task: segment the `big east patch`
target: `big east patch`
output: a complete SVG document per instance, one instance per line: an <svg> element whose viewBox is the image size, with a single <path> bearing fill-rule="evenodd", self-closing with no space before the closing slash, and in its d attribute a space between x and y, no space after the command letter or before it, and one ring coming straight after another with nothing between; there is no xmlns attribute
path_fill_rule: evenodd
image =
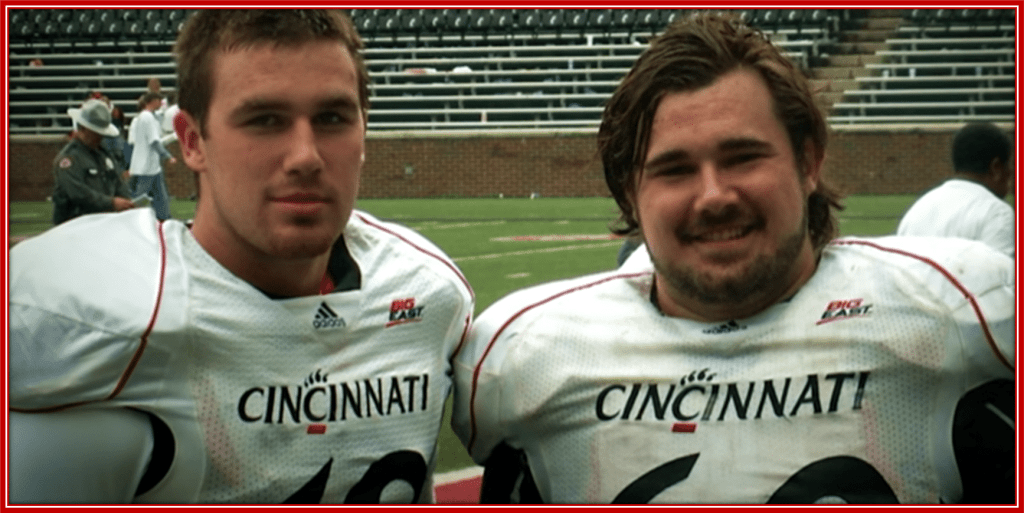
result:
<svg viewBox="0 0 1024 513"><path fill-rule="evenodd" d="M422 313L425 306L417 306L414 298L393 300L390 308L389 321L385 327L389 327L405 323L418 321L422 320Z"/></svg>

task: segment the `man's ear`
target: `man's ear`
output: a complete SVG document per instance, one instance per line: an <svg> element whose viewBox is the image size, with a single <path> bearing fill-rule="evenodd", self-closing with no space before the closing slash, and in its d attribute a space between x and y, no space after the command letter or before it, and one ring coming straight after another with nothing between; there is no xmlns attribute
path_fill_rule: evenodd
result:
<svg viewBox="0 0 1024 513"><path fill-rule="evenodd" d="M821 173L824 161L824 154L810 138L807 138L804 143L803 156L804 169L803 170L803 180L805 188L805 193L809 195L817 190L821 177Z"/></svg>
<svg viewBox="0 0 1024 513"><path fill-rule="evenodd" d="M206 167L204 142L201 135L201 129L196 119L189 113L181 109L176 115L173 121L173 127L178 137L180 146L185 164L196 172L200 172L204 171Z"/></svg>

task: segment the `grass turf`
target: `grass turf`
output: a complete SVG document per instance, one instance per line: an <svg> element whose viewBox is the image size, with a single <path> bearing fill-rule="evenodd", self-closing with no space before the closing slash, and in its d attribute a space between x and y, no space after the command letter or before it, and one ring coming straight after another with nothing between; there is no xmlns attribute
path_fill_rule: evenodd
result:
<svg viewBox="0 0 1024 513"><path fill-rule="evenodd" d="M609 234L608 226L616 219L615 201L605 198L581 198L495 199L365 199L359 201L357 207L383 219L396 221L417 230L430 239L455 260L474 288L478 313L496 300L514 290L535 284L614 268L620 242L616 240L572 240L566 237L554 240L509 240L513 237L556 235L580 235L601 236ZM839 213L842 235L882 235L894 232L899 218L916 197L911 195L893 196L854 196L846 199L846 210ZM51 205L46 202L15 202L10 205L9 227L12 238L36 234L50 227ZM439 444L438 472L464 468L472 464L465 450L450 429L447 409ZM194 214L194 202L172 201L172 214L178 219L188 219Z"/></svg>

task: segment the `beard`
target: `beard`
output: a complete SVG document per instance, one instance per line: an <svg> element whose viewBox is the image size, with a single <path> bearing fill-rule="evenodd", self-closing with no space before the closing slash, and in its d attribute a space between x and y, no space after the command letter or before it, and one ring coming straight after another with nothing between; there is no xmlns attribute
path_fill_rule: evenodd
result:
<svg viewBox="0 0 1024 513"><path fill-rule="evenodd" d="M758 255L755 260L737 272L725 274L712 271L701 271L689 266L676 268L655 260L652 254L652 261L656 271L675 292L683 296L708 305L722 306L748 304L756 298L773 299L782 294L791 284L791 279L798 264L798 257L806 241L808 232L806 209L799 229L782 240L778 251L771 255Z"/></svg>

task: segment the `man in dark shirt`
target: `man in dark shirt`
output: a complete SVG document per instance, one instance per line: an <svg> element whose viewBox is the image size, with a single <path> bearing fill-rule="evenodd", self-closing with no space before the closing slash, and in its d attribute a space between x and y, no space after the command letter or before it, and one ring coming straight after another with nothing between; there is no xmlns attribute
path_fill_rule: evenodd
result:
<svg viewBox="0 0 1024 513"><path fill-rule="evenodd" d="M84 214L121 211L134 207L129 190L120 177L121 172L114 160L101 146L103 136L118 136L118 130L111 122L111 114L103 102L94 99L88 101L80 108L68 109L68 115L77 123L77 129L68 143L55 158L53 167L55 186L52 198L54 204L53 219L55 225Z"/></svg>

